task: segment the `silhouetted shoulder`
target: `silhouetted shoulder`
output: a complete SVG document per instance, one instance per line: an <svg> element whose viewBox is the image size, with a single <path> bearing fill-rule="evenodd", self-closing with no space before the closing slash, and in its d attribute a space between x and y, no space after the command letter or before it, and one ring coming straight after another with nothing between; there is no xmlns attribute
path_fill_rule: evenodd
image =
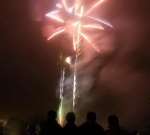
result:
<svg viewBox="0 0 150 135"><path fill-rule="evenodd" d="M62 130L61 126L58 124L56 119L57 117L57 113L54 111L49 111L48 114L48 119L43 123L41 131L41 135L46 135L57 134L61 132Z"/></svg>
<svg viewBox="0 0 150 135"><path fill-rule="evenodd" d="M105 131L106 135L129 135L129 134L128 130L121 128L123 129L116 130L114 131L109 129Z"/></svg>
<svg viewBox="0 0 150 135"><path fill-rule="evenodd" d="M104 135L105 133L103 127L98 124L96 120L96 113L92 112L89 112L87 115L87 117L86 122L81 125L80 128L79 128L82 133L87 133L93 135Z"/></svg>
<svg viewBox="0 0 150 135"><path fill-rule="evenodd" d="M119 122L119 118L115 115L111 115L109 116L108 117L108 129L105 131L106 135L129 135L128 131L120 126Z"/></svg>
<svg viewBox="0 0 150 135"><path fill-rule="evenodd" d="M75 123L76 119L76 117L74 113L73 112L69 112L66 116L66 122L67 122L65 126L64 127L64 133L66 134L70 134L68 135L73 134L77 134L77 129L78 129Z"/></svg>

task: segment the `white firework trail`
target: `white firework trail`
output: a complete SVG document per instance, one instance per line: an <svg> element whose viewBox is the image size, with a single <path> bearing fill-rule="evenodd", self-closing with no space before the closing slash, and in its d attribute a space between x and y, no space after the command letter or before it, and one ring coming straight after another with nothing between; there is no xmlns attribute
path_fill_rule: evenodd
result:
<svg viewBox="0 0 150 135"><path fill-rule="evenodd" d="M60 97L60 103L58 113L58 120L61 125L62 125L64 120L63 119L63 109L64 95L64 88L65 74L65 69L64 66L61 72L60 83L60 89L59 87L60 91L59 89L60 95L59 99Z"/></svg>

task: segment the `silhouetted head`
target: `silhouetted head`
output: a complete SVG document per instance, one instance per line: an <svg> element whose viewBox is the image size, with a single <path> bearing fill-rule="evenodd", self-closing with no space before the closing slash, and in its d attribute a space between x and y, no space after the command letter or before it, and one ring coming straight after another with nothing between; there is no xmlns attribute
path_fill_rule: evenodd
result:
<svg viewBox="0 0 150 135"><path fill-rule="evenodd" d="M57 117L57 113L55 111L51 110L48 112L48 119L52 121L55 121Z"/></svg>
<svg viewBox="0 0 150 135"><path fill-rule="evenodd" d="M66 119L67 123L75 123L76 118L74 112L70 112L66 115Z"/></svg>
<svg viewBox="0 0 150 135"><path fill-rule="evenodd" d="M108 118L108 123L110 128L113 127L119 127L119 120L117 116L115 115L110 115Z"/></svg>
<svg viewBox="0 0 150 135"><path fill-rule="evenodd" d="M96 113L94 112L88 112L87 117L87 121L94 122L96 121Z"/></svg>

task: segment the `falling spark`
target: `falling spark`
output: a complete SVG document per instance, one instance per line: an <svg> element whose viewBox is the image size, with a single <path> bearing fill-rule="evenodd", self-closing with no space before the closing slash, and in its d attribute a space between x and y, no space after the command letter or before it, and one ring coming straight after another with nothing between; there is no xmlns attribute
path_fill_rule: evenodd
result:
<svg viewBox="0 0 150 135"><path fill-rule="evenodd" d="M59 35L65 31L65 29L63 28L58 30L50 36L47 40L50 40L55 37Z"/></svg>

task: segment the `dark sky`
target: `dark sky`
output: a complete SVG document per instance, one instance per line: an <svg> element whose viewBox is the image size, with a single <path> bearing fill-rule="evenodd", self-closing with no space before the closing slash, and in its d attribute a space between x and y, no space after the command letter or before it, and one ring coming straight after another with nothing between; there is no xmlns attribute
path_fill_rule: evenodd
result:
<svg viewBox="0 0 150 135"><path fill-rule="evenodd" d="M59 51L58 46L54 43L47 43L42 35L41 28L43 23L34 21L31 10L32 4L27 0L26 1L16 0L11 1L5 0L0 1L0 71L0 115L3 116L15 115L24 117L29 115L45 113L49 108L56 107L55 89L57 82L58 73L57 62ZM92 108L104 116L110 112L115 112L122 118L124 123L127 123L132 126L140 126L149 123L150 115L150 58L150 41L149 37L150 33L150 4L149 0L110 0L105 7L104 5L103 15L111 21L116 29L115 38L117 41L114 53L111 53L105 63L99 70L97 76L95 76L96 80L95 86L96 90L92 92L96 95L94 100L91 104ZM135 118L135 122L130 120Z"/></svg>
<svg viewBox="0 0 150 135"><path fill-rule="evenodd" d="M1 32L0 51L0 84L0 88L1 92L0 97L0 108L2 114L8 114L13 113L19 115L22 113L25 114L31 114L40 111L41 114L44 110L48 110L49 106L56 103L50 103L55 101L55 96L54 98L53 90L56 84L57 72L56 62L57 58L57 49L51 46L44 41L45 40L42 36L41 31L41 27L40 23L34 22L29 11L29 1L22 1L16 0L14 1L1 1L1 6L0 10L1 14L0 21L1 23L0 28Z"/></svg>

